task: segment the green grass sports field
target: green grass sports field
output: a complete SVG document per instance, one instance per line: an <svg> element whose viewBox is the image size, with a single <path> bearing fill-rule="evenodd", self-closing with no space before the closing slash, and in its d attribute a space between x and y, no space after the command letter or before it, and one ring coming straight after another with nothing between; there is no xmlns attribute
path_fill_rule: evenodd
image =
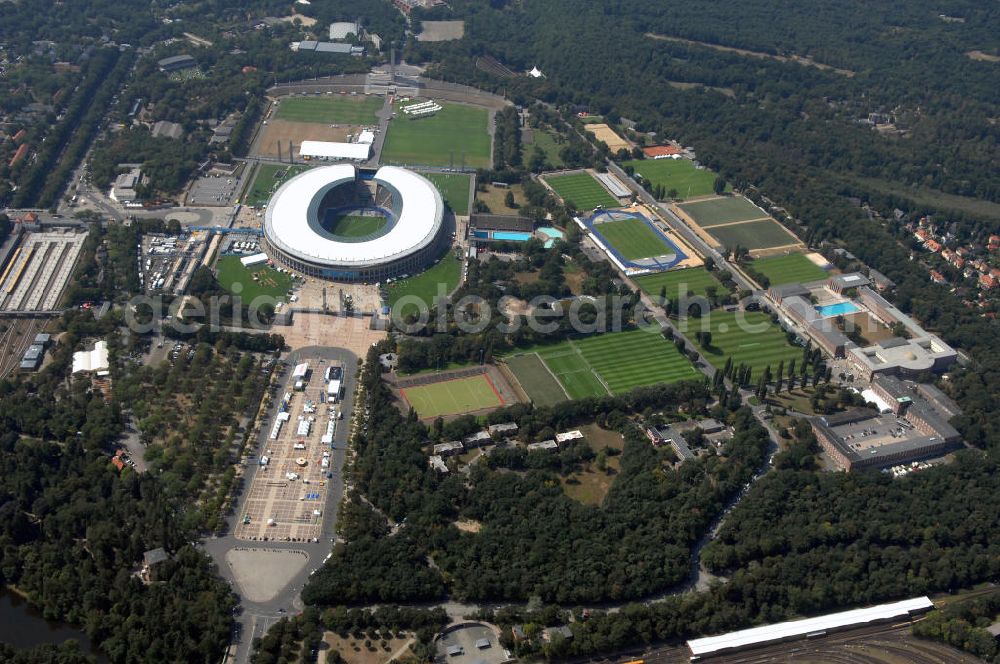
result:
<svg viewBox="0 0 1000 664"><path fill-rule="evenodd" d="M708 169L697 169L689 159L648 159L623 162L623 166L630 166L640 175L654 185L662 185L666 191L676 190L678 196L681 200L694 197L710 195L714 193L713 188L716 176L714 172Z"/></svg>
<svg viewBox="0 0 1000 664"><path fill-rule="evenodd" d="M598 224L594 228L627 260L631 260L673 253L673 249L667 245L662 236L654 231L643 221L636 219L623 219Z"/></svg>
<svg viewBox="0 0 1000 664"><path fill-rule="evenodd" d="M342 215L334 219L329 230L333 235L337 235L349 240L354 239L360 239L370 235L383 228L387 222L386 218L381 216Z"/></svg>
<svg viewBox="0 0 1000 664"><path fill-rule="evenodd" d="M504 403L487 375L482 374L474 376L401 389L405 401L423 418L431 418L443 415L465 413L502 405Z"/></svg>
<svg viewBox="0 0 1000 664"><path fill-rule="evenodd" d="M455 104L441 103L443 109L431 116L411 118L399 111L390 123L380 160L387 164L403 164L460 167L464 153L464 165L468 168L488 168L492 165L491 154L491 141L488 131L488 113L487 109Z"/></svg>
<svg viewBox="0 0 1000 664"><path fill-rule="evenodd" d="M245 204L254 207L266 206L271 196L281 183L308 169L308 166L300 165L289 166L272 164L260 164L251 186L244 199Z"/></svg>
<svg viewBox="0 0 1000 664"><path fill-rule="evenodd" d="M657 331L640 329L593 336L577 340L570 340L550 346L540 346L528 350L527 354L537 356L558 380L568 395L574 399L611 393L619 394L637 387L686 379L697 378L700 374L682 354ZM544 391L550 377L539 380L539 368L528 361L519 361L520 354L507 359L508 365L528 394Z"/></svg>
<svg viewBox="0 0 1000 664"><path fill-rule="evenodd" d="M681 209L691 217L697 224L706 229L717 225L768 217L767 213L740 196L730 196L681 204Z"/></svg>
<svg viewBox="0 0 1000 664"><path fill-rule="evenodd" d="M239 256L223 256L218 261L216 266L217 280L224 289L241 297L244 303L248 304L255 298L262 295L278 298L285 298L292 284L292 278L286 273L281 273L274 269L265 265L259 265L248 268L243 266ZM235 293L234 285L239 283L242 287L239 293ZM258 277L254 280L254 275Z"/></svg>
<svg viewBox="0 0 1000 664"><path fill-rule="evenodd" d="M717 239L722 245L728 248L739 246L752 250L786 246L799 243L798 239L776 221L772 219L763 219L763 220L709 228L707 232Z"/></svg>
<svg viewBox="0 0 1000 664"><path fill-rule="evenodd" d="M579 210L589 210L599 207L612 208L618 206L618 202L604 188L601 184L587 172L562 175L545 176L545 180L560 197L571 203Z"/></svg>
<svg viewBox="0 0 1000 664"><path fill-rule="evenodd" d="M376 112L383 107L383 99L377 96L355 95L337 95L303 96L291 96L281 99L274 118L296 122L309 122L327 124L366 125L373 124L377 121Z"/></svg>
<svg viewBox="0 0 1000 664"><path fill-rule="evenodd" d="M432 182L438 189L445 201L456 215L467 215L469 211L469 200L470 176L463 174L433 173L422 173L422 175Z"/></svg>
<svg viewBox="0 0 1000 664"><path fill-rule="evenodd" d="M723 369L727 358L731 357L734 365L746 364L753 369L752 380L756 380L765 367L770 366L775 372L779 362L784 360L786 364L792 359L802 359L802 349L788 343L784 332L771 321L769 316L760 312L733 312L713 311L710 316L701 319L689 318L679 323L679 330L695 343L695 335L706 321L710 323L711 347L698 346L704 355L717 369ZM745 322L742 326L738 317L742 317Z"/></svg>
<svg viewBox="0 0 1000 664"><path fill-rule="evenodd" d="M723 290L719 281L708 271L701 267L693 267L654 274L639 276L634 279L643 291L654 297L658 297L662 288L666 288L666 296L671 300L691 292L698 296L705 296L707 287L714 287Z"/></svg>
<svg viewBox="0 0 1000 664"><path fill-rule="evenodd" d="M434 297L438 295L439 284L444 284L444 292L449 293L457 287L461 275L462 261L456 257L452 251L448 251L439 262L417 275L393 283L388 286L390 306L394 307L399 300L405 296L414 295L430 307ZM411 311L412 307L406 307L405 314Z"/></svg>
<svg viewBox="0 0 1000 664"><path fill-rule="evenodd" d="M766 276L772 286L798 282L808 282L820 280L827 277L828 273L802 254L794 253L783 256L754 260L750 266L753 270Z"/></svg>
<svg viewBox="0 0 1000 664"><path fill-rule="evenodd" d="M536 406L548 406L564 401L568 398L564 392L562 386L550 372L541 359L536 353L528 353L507 358L505 361L508 367L515 375L527 395Z"/></svg>

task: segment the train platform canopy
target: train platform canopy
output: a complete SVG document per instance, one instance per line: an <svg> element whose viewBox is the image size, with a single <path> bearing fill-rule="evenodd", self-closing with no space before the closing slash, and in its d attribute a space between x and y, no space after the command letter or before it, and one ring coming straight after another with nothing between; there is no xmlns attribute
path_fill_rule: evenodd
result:
<svg viewBox="0 0 1000 664"><path fill-rule="evenodd" d="M810 618L736 631L721 635L696 639L686 642L694 657L703 657L723 652L806 637L807 635L902 618L907 618L912 613L918 613L932 609L933 605L930 599L925 596L897 602Z"/></svg>

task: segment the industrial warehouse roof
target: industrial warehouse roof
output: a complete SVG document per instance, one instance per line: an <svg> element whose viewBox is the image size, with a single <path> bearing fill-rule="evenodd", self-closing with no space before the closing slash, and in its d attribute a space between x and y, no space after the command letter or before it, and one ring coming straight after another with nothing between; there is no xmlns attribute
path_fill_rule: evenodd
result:
<svg viewBox="0 0 1000 664"><path fill-rule="evenodd" d="M691 640L687 642L694 656L704 656L724 651L786 640L804 636L816 632L820 632L893 619L933 608L933 604L927 596L902 601L805 619L785 622L754 628L737 631L717 636Z"/></svg>
<svg viewBox="0 0 1000 664"><path fill-rule="evenodd" d="M374 175L374 182L393 191L401 202L401 209L395 211L398 216L388 232L379 237L361 242L341 242L322 228L318 217L321 201L331 189L355 180L355 167L350 164L338 164L309 170L287 181L274 195L265 215L264 231L271 243L293 256L312 263L343 266L368 266L403 257L421 250L434 241L442 226L444 204L441 195L432 183L416 173L399 167L383 166Z"/></svg>

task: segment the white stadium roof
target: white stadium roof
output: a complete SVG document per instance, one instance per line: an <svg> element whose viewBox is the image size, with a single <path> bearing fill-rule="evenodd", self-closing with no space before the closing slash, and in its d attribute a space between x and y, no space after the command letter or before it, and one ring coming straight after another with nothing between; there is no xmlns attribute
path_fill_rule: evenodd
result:
<svg viewBox="0 0 1000 664"><path fill-rule="evenodd" d="M928 610L934 607L931 601L927 596L897 602L810 618L785 622L737 631L717 636L689 640L687 643L694 656L704 656L724 651L786 640L805 636L809 634L908 616L911 612Z"/></svg>
<svg viewBox="0 0 1000 664"><path fill-rule="evenodd" d="M299 150L300 156L329 159L365 161L370 157L371 144L303 140Z"/></svg>
<svg viewBox="0 0 1000 664"><path fill-rule="evenodd" d="M385 235L363 242L341 242L321 228L318 217L321 201L330 190L355 179L355 166L351 164L339 164L310 169L285 182L272 198L265 215L264 231L271 243L288 254L310 263L333 266L363 267L403 257L424 248L434 241L441 228L444 211L443 198L431 182L414 172L399 167L383 166L375 174L374 181L395 191L402 202L395 224Z"/></svg>

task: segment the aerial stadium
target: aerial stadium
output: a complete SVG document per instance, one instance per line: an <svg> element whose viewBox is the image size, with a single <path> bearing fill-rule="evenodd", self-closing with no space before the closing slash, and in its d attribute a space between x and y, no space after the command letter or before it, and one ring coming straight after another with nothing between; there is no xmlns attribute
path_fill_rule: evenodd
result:
<svg viewBox="0 0 1000 664"><path fill-rule="evenodd" d="M423 176L406 169L384 165L374 173L361 171L351 164L339 164L311 169L288 180L272 196L265 215L264 228L265 248L273 259L302 274L340 281L375 282L420 270L438 257L450 238L444 226L445 205L437 188Z"/></svg>

